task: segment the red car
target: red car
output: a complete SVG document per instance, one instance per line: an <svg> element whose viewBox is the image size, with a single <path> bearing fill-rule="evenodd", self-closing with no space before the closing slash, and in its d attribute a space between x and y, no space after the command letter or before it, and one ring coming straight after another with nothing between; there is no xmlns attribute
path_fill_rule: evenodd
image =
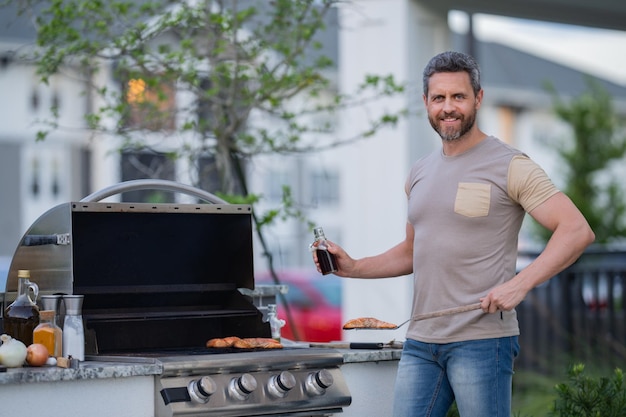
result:
<svg viewBox="0 0 626 417"><path fill-rule="evenodd" d="M282 328L281 336L288 339L293 340L312 342L325 342L341 340L342 336L341 291L341 278L331 275L324 276L315 270L283 270L277 272L280 283L288 286L288 292L283 295L289 307L289 313L278 296L278 317L286 321L286 325ZM256 276L256 284L275 284L268 272Z"/></svg>

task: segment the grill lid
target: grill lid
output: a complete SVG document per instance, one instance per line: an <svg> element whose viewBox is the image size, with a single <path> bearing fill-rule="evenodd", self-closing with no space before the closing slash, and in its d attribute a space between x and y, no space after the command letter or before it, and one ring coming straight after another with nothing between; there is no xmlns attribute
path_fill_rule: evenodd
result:
<svg viewBox="0 0 626 417"><path fill-rule="evenodd" d="M208 289L218 284L235 288L254 288L252 257L252 228L250 207L238 205L160 205L138 204L77 203L72 205L72 230L74 290L81 293L97 291L114 292L129 285L143 292L169 292L175 289L188 287L189 291Z"/></svg>
<svg viewBox="0 0 626 417"><path fill-rule="evenodd" d="M40 217L22 238L13 258L7 283L8 298L14 297L17 289L17 269L29 269L42 294L84 294L83 315L88 343L86 353L96 353L163 348L202 347L208 338L233 335L244 337L270 337L269 325L262 320L262 313L255 307L250 298L241 294L239 288L254 289L254 280L251 207L247 205L209 204L155 204L88 202L63 203Z"/></svg>
<svg viewBox="0 0 626 417"><path fill-rule="evenodd" d="M207 204L159 204L75 202L60 205L43 214L26 232L14 254L7 282L7 294L17 291L17 270L29 269L42 294L59 292L86 294L90 293L143 292L170 292L172 288L203 289L221 285L233 288L254 288L251 209L249 205Z"/></svg>

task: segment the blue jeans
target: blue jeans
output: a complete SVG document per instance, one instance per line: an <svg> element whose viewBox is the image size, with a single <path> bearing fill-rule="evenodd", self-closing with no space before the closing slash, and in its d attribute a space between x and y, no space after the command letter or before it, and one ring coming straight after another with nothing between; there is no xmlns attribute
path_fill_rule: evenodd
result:
<svg viewBox="0 0 626 417"><path fill-rule="evenodd" d="M518 337L514 336L495 339L476 340L444 344L423 343L413 340L406 340L399 365L394 394L394 408L393 417L445 417L455 398L460 417L510 417L513 367L514 360L519 351Z"/></svg>

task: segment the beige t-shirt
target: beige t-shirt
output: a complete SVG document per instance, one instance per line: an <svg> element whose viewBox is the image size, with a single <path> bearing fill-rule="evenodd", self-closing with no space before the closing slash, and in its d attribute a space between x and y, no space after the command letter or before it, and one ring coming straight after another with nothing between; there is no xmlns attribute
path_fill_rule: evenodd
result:
<svg viewBox="0 0 626 417"><path fill-rule="evenodd" d="M555 194L559 192L541 168L520 151L493 137L489 137L463 154L448 157L441 151L432 153L416 162L411 169L406 185L408 200L408 221L414 226L414 283L413 316L478 302L494 287L511 279L515 274L519 232L525 212L529 212ZM430 343L443 343L518 335L519 329L515 310L489 315L478 310L469 312L410 323L407 333L408 338Z"/></svg>

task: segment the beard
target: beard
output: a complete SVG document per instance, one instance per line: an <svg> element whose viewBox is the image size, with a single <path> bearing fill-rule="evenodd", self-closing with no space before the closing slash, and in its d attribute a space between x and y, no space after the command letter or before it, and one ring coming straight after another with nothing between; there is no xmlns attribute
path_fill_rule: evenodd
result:
<svg viewBox="0 0 626 417"><path fill-rule="evenodd" d="M461 122L460 128L448 127L443 128L439 125L440 119L438 116L434 117L429 116L429 121L434 130L438 133L442 140L450 142L458 140L471 130L475 123L476 115L476 111L474 111L466 116L456 113L444 114L443 118L451 117L459 119Z"/></svg>

